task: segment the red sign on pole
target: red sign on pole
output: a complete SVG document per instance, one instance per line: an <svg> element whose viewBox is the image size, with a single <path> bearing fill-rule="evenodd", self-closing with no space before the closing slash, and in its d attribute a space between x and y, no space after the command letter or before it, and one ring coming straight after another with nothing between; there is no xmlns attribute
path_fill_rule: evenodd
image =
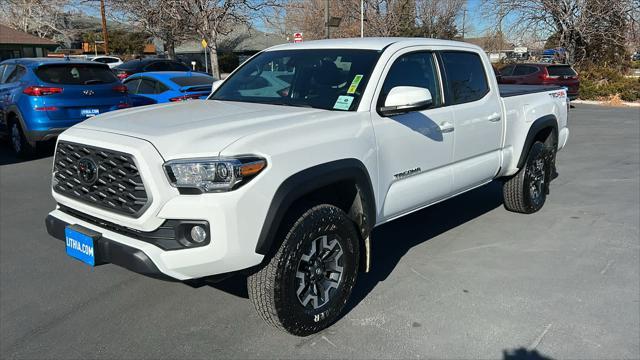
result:
<svg viewBox="0 0 640 360"><path fill-rule="evenodd" d="M303 42L303 34L301 33L294 33L293 36L293 42L295 43L299 43Z"/></svg>

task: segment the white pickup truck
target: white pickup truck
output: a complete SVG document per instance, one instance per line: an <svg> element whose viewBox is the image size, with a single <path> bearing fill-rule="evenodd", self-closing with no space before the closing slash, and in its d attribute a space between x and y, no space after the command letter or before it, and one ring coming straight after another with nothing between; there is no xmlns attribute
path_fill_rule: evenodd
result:
<svg viewBox="0 0 640 360"><path fill-rule="evenodd" d="M370 268L370 247L376 244L370 236L373 227L498 179L504 182L504 207L518 213L534 213L542 207L555 173L555 154L567 142L568 99L564 88L525 86L498 87L488 56L478 47L467 43L415 38L366 38L316 41L272 47L256 55L215 86L208 99L129 109L96 116L65 131L58 140L54 159L52 193L58 205L45 220L49 234L66 242L66 253L92 266L110 262L149 276L186 282L206 278L220 278L243 270L248 275L248 293L258 312L270 325L300 336L316 333L336 320L349 298L358 273Z"/></svg>

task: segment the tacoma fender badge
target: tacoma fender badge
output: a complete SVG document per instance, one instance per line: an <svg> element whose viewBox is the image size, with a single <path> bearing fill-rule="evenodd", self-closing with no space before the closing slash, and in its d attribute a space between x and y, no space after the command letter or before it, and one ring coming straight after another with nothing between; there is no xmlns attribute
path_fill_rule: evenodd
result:
<svg viewBox="0 0 640 360"><path fill-rule="evenodd" d="M400 179L412 176L417 174L421 172L421 168L420 167L416 167L396 174L394 174L394 178L399 179Z"/></svg>

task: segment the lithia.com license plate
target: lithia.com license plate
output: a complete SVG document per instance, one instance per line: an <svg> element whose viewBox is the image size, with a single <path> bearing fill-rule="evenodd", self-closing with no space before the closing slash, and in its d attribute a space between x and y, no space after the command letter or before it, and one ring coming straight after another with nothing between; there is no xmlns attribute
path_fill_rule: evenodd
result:
<svg viewBox="0 0 640 360"><path fill-rule="evenodd" d="M101 235L78 225L70 225L65 228L66 249L66 253L70 256L83 262L91 266L96 266L96 242Z"/></svg>

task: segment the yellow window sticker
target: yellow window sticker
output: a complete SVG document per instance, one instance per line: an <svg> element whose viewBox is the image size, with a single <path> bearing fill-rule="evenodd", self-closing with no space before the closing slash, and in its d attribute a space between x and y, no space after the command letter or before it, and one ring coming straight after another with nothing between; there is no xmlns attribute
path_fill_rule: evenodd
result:
<svg viewBox="0 0 640 360"><path fill-rule="evenodd" d="M353 94L356 92L357 88L363 77L364 76L359 74L355 76L349 88L348 89L347 94Z"/></svg>
<svg viewBox="0 0 640 360"><path fill-rule="evenodd" d="M349 110L350 107L353 101L354 97L350 96L346 96L342 95L344 96L339 96L336 102L333 107L333 109L342 110Z"/></svg>

